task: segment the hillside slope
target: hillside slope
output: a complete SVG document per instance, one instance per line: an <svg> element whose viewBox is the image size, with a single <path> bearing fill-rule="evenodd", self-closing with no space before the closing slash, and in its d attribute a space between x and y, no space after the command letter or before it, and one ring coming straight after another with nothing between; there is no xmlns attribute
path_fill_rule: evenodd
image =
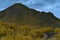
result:
<svg viewBox="0 0 60 40"><path fill-rule="evenodd" d="M6 9L2 11L0 11L0 40L60 40L60 19L59 19L56 17L55 17L53 13L49 12L42 12L32 9L31 9L24 5L20 3L15 3L17 4L14 4Z"/></svg>

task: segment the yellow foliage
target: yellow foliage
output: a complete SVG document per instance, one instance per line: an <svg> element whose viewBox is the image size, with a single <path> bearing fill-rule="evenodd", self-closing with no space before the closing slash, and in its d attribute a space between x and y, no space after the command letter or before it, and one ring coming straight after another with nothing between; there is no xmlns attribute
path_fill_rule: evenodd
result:
<svg viewBox="0 0 60 40"><path fill-rule="evenodd" d="M56 37L56 40L59 39L60 40L60 28L56 28L48 27L42 27L40 28L39 26L35 26L23 25L19 25L15 23L8 23L0 22L0 40L45 40L47 39L43 36L46 35L43 33L53 31L56 33L58 33L54 35L50 40L53 40L51 39L55 40ZM38 27L39 27L39 28L38 29Z"/></svg>

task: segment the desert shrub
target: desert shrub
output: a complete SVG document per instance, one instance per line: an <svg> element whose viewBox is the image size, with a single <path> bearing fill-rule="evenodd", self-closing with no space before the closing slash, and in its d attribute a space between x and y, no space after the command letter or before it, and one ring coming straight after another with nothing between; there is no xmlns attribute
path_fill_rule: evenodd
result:
<svg viewBox="0 0 60 40"><path fill-rule="evenodd" d="M43 38L44 34L39 31L36 31L38 32L34 32L36 33L36 37Z"/></svg>
<svg viewBox="0 0 60 40"><path fill-rule="evenodd" d="M6 36L6 33L0 33L0 39Z"/></svg>

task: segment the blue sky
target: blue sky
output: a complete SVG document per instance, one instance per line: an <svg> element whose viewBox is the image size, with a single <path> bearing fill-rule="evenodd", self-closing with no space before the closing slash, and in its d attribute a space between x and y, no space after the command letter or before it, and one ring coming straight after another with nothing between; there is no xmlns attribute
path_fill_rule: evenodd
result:
<svg viewBox="0 0 60 40"><path fill-rule="evenodd" d="M15 3L22 3L31 8L41 11L51 12L54 13L55 16L59 18L60 18L60 0L0 0L0 11L1 11L5 9Z"/></svg>

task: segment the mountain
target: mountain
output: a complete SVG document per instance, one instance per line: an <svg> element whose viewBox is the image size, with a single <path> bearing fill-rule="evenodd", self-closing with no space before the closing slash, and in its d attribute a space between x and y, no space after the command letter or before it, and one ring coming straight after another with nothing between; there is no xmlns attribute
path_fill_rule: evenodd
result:
<svg viewBox="0 0 60 40"><path fill-rule="evenodd" d="M17 4L14 4L11 6L2 11L0 11L0 40L60 40L60 19L54 16L55 15L51 12L41 12L30 8L20 3L15 3Z"/></svg>
<svg viewBox="0 0 60 40"><path fill-rule="evenodd" d="M20 3L15 3L17 4L14 4L1 12L0 15L4 15L1 17L4 17L0 19L5 22L16 23L20 25L28 25L41 26L47 26L60 27L60 19L59 19L56 17L55 17L53 13L49 12L42 12L32 9L31 9L24 5Z"/></svg>

